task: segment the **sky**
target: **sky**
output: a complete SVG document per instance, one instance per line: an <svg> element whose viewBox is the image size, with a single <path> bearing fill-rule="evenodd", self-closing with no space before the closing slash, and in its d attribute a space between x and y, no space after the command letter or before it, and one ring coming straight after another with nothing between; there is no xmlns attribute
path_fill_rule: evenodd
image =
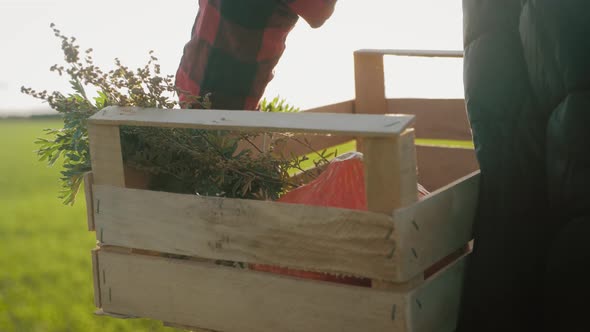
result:
<svg viewBox="0 0 590 332"><path fill-rule="evenodd" d="M49 71L50 65L64 63L59 40L54 37L49 25L53 22L66 35L75 36L83 49L93 47L96 64L106 69L112 68L114 58L119 57L125 65L133 68L143 65L147 60L149 50L154 50L165 74L175 74L184 44L188 41L198 6L198 0L0 0L0 115L29 114L43 111L47 106L19 92L22 84L39 90L70 91L66 80ZM353 50L365 48L462 50L462 23L461 0L339 0L334 16L320 29L312 29L301 19L287 40L287 48L275 71L275 78L267 88L265 96L272 97L279 95L302 109L354 99ZM461 59L432 59L397 57L385 57L385 66L388 97L454 98L463 96Z"/></svg>

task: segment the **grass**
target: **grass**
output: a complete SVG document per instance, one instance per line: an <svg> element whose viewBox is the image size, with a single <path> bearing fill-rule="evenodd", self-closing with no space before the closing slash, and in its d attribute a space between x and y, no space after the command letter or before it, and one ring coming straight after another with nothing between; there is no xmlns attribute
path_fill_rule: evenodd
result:
<svg viewBox="0 0 590 332"><path fill-rule="evenodd" d="M442 147L457 148L470 149L474 149L474 145L472 141L454 140L427 139L416 139L416 145L427 146Z"/></svg>
<svg viewBox="0 0 590 332"><path fill-rule="evenodd" d="M95 245L95 235L86 230L85 204L82 195L74 207L63 206L57 197L58 185L58 168L50 169L35 159L33 139L42 134L42 128L59 126L57 120L0 120L0 332L105 331L176 331L162 326L160 322L141 320L122 320L92 315L94 311L90 251Z"/></svg>

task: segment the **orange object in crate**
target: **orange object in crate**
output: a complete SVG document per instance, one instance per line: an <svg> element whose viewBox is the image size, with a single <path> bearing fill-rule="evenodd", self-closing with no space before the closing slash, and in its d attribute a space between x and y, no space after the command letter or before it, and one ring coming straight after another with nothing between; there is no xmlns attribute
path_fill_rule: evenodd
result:
<svg viewBox="0 0 590 332"><path fill-rule="evenodd" d="M364 172L361 153L355 152L345 154L333 160L323 172L315 179L309 183L291 191L281 197L278 201L284 203L289 203L360 210L367 211L367 204L365 191ZM259 264L250 264L251 269L261 271L309 279L335 282L353 285L371 287L370 279L330 275L323 273L311 272ZM429 194L423 187L419 186L419 198Z"/></svg>
<svg viewBox="0 0 590 332"><path fill-rule="evenodd" d="M359 210L367 210L367 206L364 179L364 170L362 162L362 154L358 153L350 153L341 156L333 160L323 172L315 179L309 183L293 190L282 196L278 201L285 203L294 203L308 205L343 208Z"/></svg>

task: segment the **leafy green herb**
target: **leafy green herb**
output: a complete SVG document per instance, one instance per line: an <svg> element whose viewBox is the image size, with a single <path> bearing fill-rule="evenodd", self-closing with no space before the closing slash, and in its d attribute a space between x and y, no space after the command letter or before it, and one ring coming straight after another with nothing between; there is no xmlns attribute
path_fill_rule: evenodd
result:
<svg viewBox="0 0 590 332"><path fill-rule="evenodd" d="M307 157L290 156L286 158L275 153L275 144L290 139L290 135L274 136L266 150L260 150L255 143L257 139L256 135L221 131L135 127L121 127L123 157L126 168L143 172L152 190L243 198L266 199L276 199L285 191L298 185L291 180L288 170L297 169L304 171L300 165ZM93 64L92 49L81 52L75 38L65 36L52 24L55 36L61 40L61 47L64 53L65 65L54 65L49 70L68 78L72 89L72 93L38 91L22 86L22 92L36 98L42 99L63 116L63 128L45 129L46 138L37 139L39 160L51 166L62 164L61 181L62 186L59 196L65 204L74 204L85 174L91 170L87 125L87 119L103 108L109 106L132 106L144 108L172 109L182 107L177 101L178 91L174 84L172 75L162 75L156 58L151 51L146 66L132 70L125 66L116 58L114 70L105 71ZM299 110L278 97L270 101L262 100L261 110L269 112L295 112ZM190 105L211 108L208 96L194 96L189 99ZM326 152L321 152L318 164L327 162ZM90 97L88 91L93 91L95 95ZM306 141L300 143L308 146L314 152Z"/></svg>

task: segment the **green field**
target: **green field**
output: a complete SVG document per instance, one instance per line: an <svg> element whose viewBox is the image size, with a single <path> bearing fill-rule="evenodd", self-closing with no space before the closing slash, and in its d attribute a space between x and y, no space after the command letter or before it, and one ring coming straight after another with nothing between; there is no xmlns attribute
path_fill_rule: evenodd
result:
<svg viewBox="0 0 590 332"><path fill-rule="evenodd" d="M91 270L90 251L95 245L94 234L86 231L85 206L82 196L75 207L66 207L56 198L58 187L58 169L51 169L36 161L33 140L42 134L42 128L61 126L57 120L0 120L0 332L59 331L102 331L176 331L169 328L164 328L160 322L133 320L122 320L94 316L93 293Z"/></svg>

